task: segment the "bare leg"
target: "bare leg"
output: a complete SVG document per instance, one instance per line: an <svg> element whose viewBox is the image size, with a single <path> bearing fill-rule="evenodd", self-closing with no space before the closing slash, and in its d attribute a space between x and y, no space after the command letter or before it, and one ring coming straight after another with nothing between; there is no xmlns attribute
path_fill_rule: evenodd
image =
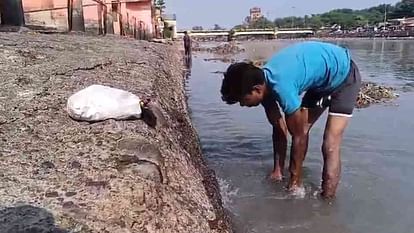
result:
<svg viewBox="0 0 414 233"><path fill-rule="evenodd" d="M350 118L342 116L333 116L329 115L326 125L324 135L324 139L322 147L322 151L324 160L324 163L322 177L322 196L325 198L334 198L338 184L340 179L341 169L340 148L344 131L348 124Z"/></svg>
<svg viewBox="0 0 414 233"><path fill-rule="evenodd" d="M262 104L264 106L267 118L269 122L273 127L273 132L272 137L273 145L274 167L272 172L270 175L270 179L277 181L281 181L283 177L283 173L285 160L287 151L287 139L288 131L287 126L285 120L281 115L278 105L272 100L265 100Z"/></svg>

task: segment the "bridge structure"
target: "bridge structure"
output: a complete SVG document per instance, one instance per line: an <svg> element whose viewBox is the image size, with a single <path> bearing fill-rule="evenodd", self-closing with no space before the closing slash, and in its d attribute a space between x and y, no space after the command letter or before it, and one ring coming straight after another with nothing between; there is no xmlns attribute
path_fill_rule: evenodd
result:
<svg viewBox="0 0 414 233"><path fill-rule="evenodd" d="M190 36L196 38L219 37L226 37L229 39L236 39L239 37L257 37L261 36L267 37L271 39L277 38L281 36L296 35L304 35L306 36L315 34L313 30L309 28L286 28L284 29L256 29L234 30L189 30ZM184 31L179 31L177 36L184 36Z"/></svg>

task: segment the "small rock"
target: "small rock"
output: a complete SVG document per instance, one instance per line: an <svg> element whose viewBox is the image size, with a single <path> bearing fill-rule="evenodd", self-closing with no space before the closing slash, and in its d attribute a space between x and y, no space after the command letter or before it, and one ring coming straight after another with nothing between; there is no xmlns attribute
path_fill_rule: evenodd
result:
<svg viewBox="0 0 414 233"><path fill-rule="evenodd" d="M76 161L72 161L70 164L70 167L73 169L80 169L81 167L81 163L75 160Z"/></svg>
<svg viewBox="0 0 414 233"><path fill-rule="evenodd" d="M121 228L125 228L126 226L126 224L124 220L120 219L119 220L117 223Z"/></svg>
<svg viewBox="0 0 414 233"><path fill-rule="evenodd" d="M79 207L72 201L66 201L68 202L64 202L62 206L62 207L66 209L73 208Z"/></svg>
<svg viewBox="0 0 414 233"><path fill-rule="evenodd" d="M42 168L47 169L51 169L55 168L55 166L52 162L48 161L46 161L42 163L41 166Z"/></svg>
<svg viewBox="0 0 414 233"><path fill-rule="evenodd" d="M78 192L68 191L70 192L66 192L65 195L66 197L70 197L76 195L77 193Z"/></svg>
<svg viewBox="0 0 414 233"><path fill-rule="evenodd" d="M55 191L51 191L53 192L47 192L45 193L45 197L51 198L54 197L58 197L59 195L59 193Z"/></svg>
<svg viewBox="0 0 414 233"><path fill-rule="evenodd" d="M87 181L86 181L85 185L87 186L100 187L104 188L108 186L109 184L109 182L107 181L97 181L89 180Z"/></svg>

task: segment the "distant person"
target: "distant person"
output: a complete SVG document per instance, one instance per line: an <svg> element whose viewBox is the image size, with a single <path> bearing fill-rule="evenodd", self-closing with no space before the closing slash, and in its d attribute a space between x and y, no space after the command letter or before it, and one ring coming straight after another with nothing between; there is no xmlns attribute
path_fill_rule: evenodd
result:
<svg viewBox="0 0 414 233"><path fill-rule="evenodd" d="M343 134L353 113L361 83L361 78L357 66L352 60L348 50L329 43L315 42L303 42L295 44L283 49L277 53L261 69L249 63L236 63L229 66L224 76L221 89L222 99L229 104L240 103L240 106L254 107L260 104L264 107L267 117L273 128L274 168L270 178L277 180L282 180L287 147L287 136L289 132L292 137L291 156L289 168L290 176L288 189L293 192L302 190L302 164L307 152L310 130L314 124L325 110L329 107L329 113L324 132L322 150L324 160L322 178L322 197L331 198L335 196L338 183L340 179L341 167L340 150ZM284 113L284 119L280 111L279 106ZM301 93L305 93L301 100Z"/></svg>
<svg viewBox="0 0 414 233"><path fill-rule="evenodd" d="M192 44L191 37L189 36L187 31L185 31L184 34L185 34L183 39L184 41L185 56L188 57L192 56L191 55L191 48Z"/></svg>

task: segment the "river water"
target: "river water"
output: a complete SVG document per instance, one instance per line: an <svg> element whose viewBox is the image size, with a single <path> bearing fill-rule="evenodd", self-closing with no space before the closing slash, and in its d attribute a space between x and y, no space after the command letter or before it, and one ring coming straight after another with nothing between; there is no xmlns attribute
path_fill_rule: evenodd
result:
<svg viewBox="0 0 414 233"><path fill-rule="evenodd" d="M280 184L271 182L267 178L272 168L272 159L271 127L267 122L262 107L252 108L225 105L221 100L219 91L223 74L214 72L225 70L229 63L205 61L209 54L197 54L193 57L191 75L187 86L192 118L199 135L204 153L211 168L215 170L219 179L225 206L234 214L233 218L238 232L252 232L265 233L269 232L370 233L410 233L414 231L414 100L414 41L356 40L333 41L349 47L365 81L372 81L396 87L400 97L391 103L375 105L366 109L356 110L353 118L345 134L342 149L342 177L335 201L328 203L319 199L317 194L321 180L322 158L320 150L326 113L319 121L311 132L308 154L304 163L304 183L307 194L303 197L293 197L288 195L284 189L285 183ZM245 53L238 55L237 59L258 59L267 58L274 52L292 42L288 41L267 41L263 42L246 42L242 44L246 49Z"/></svg>

